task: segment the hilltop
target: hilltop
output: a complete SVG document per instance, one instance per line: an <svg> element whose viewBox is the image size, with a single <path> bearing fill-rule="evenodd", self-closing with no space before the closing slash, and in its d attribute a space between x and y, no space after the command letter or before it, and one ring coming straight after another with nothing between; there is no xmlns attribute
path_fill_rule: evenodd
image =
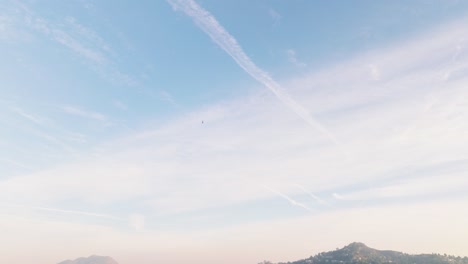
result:
<svg viewBox="0 0 468 264"><path fill-rule="evenodd" d="M80 258L73 260L66 260L59 263L57 264L118 264L115 260L110 257L104 256L99 256L93 255L87 258Z"/></svg>
<svg viewBox="0 0 468 264"><path fill-rule="evenodd" d="M434 254L424 254L412 255L396 251L386 250L379 250L371 248L360 242L355 242L334 251L324 252L308 258L306 259L284 263L277 263L280 264L328 264L332 263L351 264L382 264L386 263L399 264L468 264L468 257L464 257L464 258L446 255ZM263 264L272 263L270 262L263 262Z"/></svg>

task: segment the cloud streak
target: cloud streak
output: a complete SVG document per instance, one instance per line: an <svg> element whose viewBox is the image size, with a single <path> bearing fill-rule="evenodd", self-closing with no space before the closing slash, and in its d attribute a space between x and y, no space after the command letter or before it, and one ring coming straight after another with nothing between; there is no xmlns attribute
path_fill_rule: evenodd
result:
<svg viewBox="0 0 468 264"><path fill-rule="evenodd" d="M122 71L122 67L117 59L119 56L118 52L109 45L104 38L91 28L86 27L73 17L67 17L58 21L50 18L46 18L35 12L25 3L16 0L15 2L24 17L24 21L27 26L37 32L42 34L52 41L61 45L69 50L79 58L93 71L108 81L114 84L129 86L138 86L140 83L140 78ZM3 23L0 17L0 39L2 36Z"/></svg>
<svg viewBox="0 0 468 264"><path fill-rule="evenodd" d="M88 111L75 107L70 106L66 106L62 109L68 114L69 114L90 119L92 119L102 121L106 121L107 119L108 118L104 115L100 113Z"/></svg>
<svg viewBox="0 0 468 264"><path fill-rule="evenodd" d="M306 205L302 203L297 201L289 196L285 194L270 187L263 185L264 188L274 193L288 201L291 205L299 207L304 209L310 212L314 211Z"/></svg>
<svg viewBox="0 0 468 264"><path fill-rule="evenodd" d="M294 184L292 185L301 190L314 200L320 204L324 204L328 205L328 203L324 201L324 200L317 196L312 193L304 188L302 185L296 184Z"/></svg>
<svg viewBox="0 0 468 264"><path fill-rule="evenodd" d="M68 210L56 208L47 207L35 206L19 205L13 204L4 205L7 207L21 208L25 208L40 211L50 212L55 213L66 214L77 215L94 217L108 219L121 221L125 221L127 219L125 219L110 215L84 211L74 210Z"/></svg>
<svg viewBox="0 0 468 264"><path fill-rule="evenodd" d="M237 41L216 19L213 15L192 0L166 0L172 5L175 10L180 10L193 19L195 23L247 73L253 78L265 86L285 105L310 125L328 137L332 142L337 143L336 139L323 125L310 115L308 110L292 98L288 92L265 71L256 65L244 51Z"/></svg>
<svg viewBox="0 0 468 264"><path fill-rule="evenodd" d="M307 65L306 63L302 62L297 58L297 54L295 50L293 49L288 49L286 52L289 62L290 62L296 66L301 67L306 67Z"/></svg>
<svg viewBox="0 0 468 264"><path fill-rule="evenodd" d="M39 124L39 125L43 123L43 120L40 118L34 115L30 114L26 112L22 109L17 107L13 107L12 110L13 111L24 118L25 118L33 122L34 123Z"/></svg>
<svg viewBox="0 0 468 264"><path fill-rule="evenodd" d="M351 191L343 193L334 193L333 196L336 200L349 201L389 200L405 198L426 197L429 199L440 194L454 194L462 192L468 188L468 181L463 172L451 173L449 171L445 171L442 175L432 176L428 176L421 178L412 178L378 187L370 188L365 188L354 191Z"/></svg>
<svg viewBox="0 0 468 264"><path fill-rule="evenodd" d="M460 173L455 182L444 179L457 176L438 173L441 178L434 180L434 188L391 184L390 177L399 177L410 169L421 169L447 159L461 159L466 156L467 107L466 92L467 75L453 75L447 80L435 80L440 72L460 69L458 64L449 63L441 65L440 61L452 62L454 40L466 36L466 31L454 32L467 27L465 22L457 27L449 27L442 32L430 34L430 38L419 38L409 43L370 54L295 80L291 85L304 103L329 120L345 148L350 150L353 159L342 160L336 147L322 142L319 138L310 136L310 129L304 129L305 124L297 121L297 117L278 107L279 101L273 96L265 97L256 95L230 102L223 102L194 112L163 124L140 129L124 138L117 138L104 142L96 148L99 155L83 155L89 159L0 181L0 199L22 204L62 204L68 201L78 201L81 209L91 205L120 207L121 200L127 200L147 216L147 223L153 223L152 210L164 216L187 212L203 216L209 210L244 204L248 206L271 199L283 198L291 205L320 211L326 207L318 206L299 190L259 191L258 184L264 182L297 183L314 187L312 191L318 193L336 193L335 198L351 200L384 199L397 203L400 199L390 200L394 197L412 197L421 198L449 194L461 186L467 186ZM368 66L373 64L377 65L382 73L379 83L372 78ZM418 176L425 182L428 175L416 171L405 174L406 178ZM468 59L468 52L460 49L458 60L465 63ZM324 196L328 202L345 206L351 203L330 199ZM88 112L94 108L77 108ZM200 125L200 115L206 124ZM35 152L36 156L41 157L43 152ZM36 117L36 111L27 110ZM369 186L379 187L368 191ZM148 225L145 230L151 229L153 225ZM386 191L386 196L382 197L382 191Z"/></svg>

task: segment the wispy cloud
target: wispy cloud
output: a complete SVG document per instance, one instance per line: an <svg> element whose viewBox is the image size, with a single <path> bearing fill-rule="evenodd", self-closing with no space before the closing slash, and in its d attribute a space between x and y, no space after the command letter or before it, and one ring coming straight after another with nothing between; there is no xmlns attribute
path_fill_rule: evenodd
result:
<svg viewBox="0 0 468 264"><path fill-rule="evenodd" d="M306 188L299 184L292 184L297 188L298 188L304 192L310 197L320 204L328 204L328 203L324 201L324 200L320 198L316 195L315 195L311 192L306 189Z"/></svg>
<svg viewBox="0 0 468 264"><path fill-rule="evenodd" d="M79 22L75 17L67 17L58 21L50 18L46 18L37 13L25 3L17 1L14 2L22 12L24 23L31 29L42 34L51 40L65 47L71 51L87 66L92 70L108 81L116 85L135 86L140 85L139 78L123 71L121 67L118 67L118 60L116 60L118 54L105 39L92 29Z"/></svg>
<svg viewBox="0 0 468 264"><path fill-rule="evenodd" d="M88 43L93 46L105 53L112 55L116 54L115 53L110 47L110 45L106 43L106 41L94 31L91 29L81 24L73 17L67 17L66 19L67 23L71 26L71 31L80 36Z"/></svg>
<svg viewBox="0 0 468 264"><path fill-rule="evenodd" d="M77 215L94 217L121 221L126 219L107 214L97 213L84 211L74 210L68 210L64 209L47 207L37 206L32 206L13 204L0 204L0 206L9 207L19 208L23 208L40 211L56 213L64 214Z"/></svg>
<svg viewBox="0 0 468 264"><path fill-rule="evenodd" d="M106 63L107 59L103 54L96 50L86 47L81 43L71 36L65 32L57 29L48 29L51 33L54 39L61 44L69 48L76 53L85 58L95 63L102 64Z"/></svg>
<svg viewBox="0 0 468 264"><path fill-rule="evenodd" d="M15 166L15 167L19 167L20 168L30 170L31 168L22 163L21 163L17 161L5 158L0 158L0 162Z"/></svg>
<svg viewBox="0 0 468 264"><path fill-rule="evenodd" d="M289 93L265 71L257 66L243 50L237 41L216 19L213 15L192 0L168 0L175 10L182 10L186 15L190 16L201 29L219 46L248 74L266 87L284 104L309 124L325 135L331 140L336 143L336 139L323 125L310 115L309 111L291 97Z"/></svg>
<svg viewBox="0 0 468 264"><path fill-rule="evenodd" d="M160 90L159 92L159 96L161 99L162 100L168 102L173 105L177 105L177 104L174 99L172 95L168 92L165 90Z"/></svg>
<svg viewBox="0 0 468 264"><path fill-rule="evenodd" d="M43 119L32 114L28 113L22 109L17 107L14 107L11 109L19 115L37 124L43 124L44 120Z"/></svg>
<svg viewBox="0 0 468 264"><path fill-rule="evenodd" d="M79 215L95 217L108 219L117 220L125 220L125 219L106 214L96 213L83 211L71 210L67 210L55 208L45 207L31 207L32 209L44 211L61 213L66 214Z"/></svg>
<svg viewBox="0 0 468 264"><path fill-rule="evenodd" d="M0 14L0 39L7 39L11 37L10 26L11 28L11 18L7 16Z"/></svg>
<svg viewBox="0 0 468 264"><path fill-rule="evenodd" d="M433 197L439 194L456 193L462 192L468 188L468 180L463 173L456 171L456 173L445 172L442 177L441 175L434 176L426 175L425 177L405 179L399 182L391 183L385 184L387 185L371 188L364 188L350 192L338 193L333 194L334 198L338 200L357 201L361 201L374 200L372 201L395 199L421 197Z"/></svg>
<svg viewBox="0 0 468 264"><path fill-rule="evenodd" d="M26 134L32 140L28 146L20 146L23 144L16 144L19 149L24 149L20 152L24 152L19 159L20 161L30 155L30 150L25 150L33 147L38 142L43 154L49 151L53 152L55 151L62 152L61 156L70 155L76 155L76 150L70 141L75 141L79 139L79 134L73 133L60 126L56 121L51 119L48 115L43 113L39 114L30 107L27 109L19 106L15 103L10 103L7 107L13 115L6 118L4 122L6 126L13 128L20 134ZM22 163L26 163L31 162L22 160ZM17 122L22 120L29 121L27 122ZM32 127L31 124L35 124Z"/></svg>
<svg viewBox="0 0 468 264"><path fill-rule="evenodd" d="M32 28L48 36L53 40L63 45L82 57L93 63L96 63L101 65L107 62L108 60L100 48L103 44L99 42L95 43L91 41L89 45L85 45L84 42L75 37L57 25L39 16L24 3L17 3L25 13L25 22ZM71 23L69 18L69 22L77 33L83 35L85 32L89 38L91 33L90 29L86 31L84 27L78 27L79 25L74 20L70 20L74 23ZM97 41L96 36L92 41Z"/></svg>
<svg viewBox="0 0 468 264"><path fill-rule="evenodd" d="M278 22L279 24L282 18L281 14L279 14L276 10L271 7L268 9L268 13L272 19L274 23L272 24L274 25L278 24Z"/></svg>
<svg viewBox="0 0 468 264"><path fill-rule="evenodd" d="M313 210L303 203L299 202L287 195L279 191L267 186L263 185L262 187L281 197L289 202L291 205L302 208L310 212L314 211Z"/></svg>
<svg viewBox="0 0 468 264"><path fill-rule="evenodd" d="M296 51L293 49L289 49L285 51L287 52L286 53L289 61L290 62L296 66L301 67L305 67L308 65L305 63L300 61L297 57Z"/></svg>
<svg viewBox="0 0 468 264"><path fill-rule="evenodd" d="M77 116L86 118L91 119L102 121L106 121L107 119L107 117L103 114L97 112L89 111L77 107L71 106L64 106L63 109L65 113Z"/></svg>
<svg viewBox="0 0 468 264"><path fill-rule="evenodd" d="M467 75L461 74L468 69L451 62L456 40L466 36L466 22L462 22L391 48L373 52L324 70L306 75L290 82L302 101L329 120L345 148L353 154L350 160L342 160L336 147L310 135L310 131L294 116L279 107L280 103L274 96L256 94L236 100L212 105L166 122L130 133L124 138L118 138L101 144L99 158L89 155L89 159L0 181L0 200L10 200L23 204L31 204L36 201L52 204L73 200L83 204L118 206L122 200L128 200L131 205L164 215L189 211L194 214L202 214L211 208L222 208L240 204L248 206L278 196L295 206L307 209L313 202L291 186L287 190L259 192L258 185L264 182L297 182L305 186L314 186L313 193L336 192L335 198L352 200L384 199L379 193L386 193L386 199L398 203L394 197L431 197L435 194L449 194L467 186L463 178L464 168L452 168L457 174L437 173L430 185L417 186L429 177L426 173L416 172L408 174L406 178L419 177L421 182L401 186L391 179L413 168L426 168L443 161L466 159L468 102L466 96ZM101 115L73 106L69 111L98 120L104 119ZM377 83L371 77L368 66L376 61L383 74ZM446 80L439 77L441 72L455 69L460 72ZM458 55L458 62L468 62L468 52L462 48ZM199 120L206 117L204 126Z"/></svg>
<svg viewBox="0 0 468 264"><path fill-rule="evenodd" d="M128 110L128 106L121 101L119 100L113 100L112 103L114 106L122 110Z"/></svg>

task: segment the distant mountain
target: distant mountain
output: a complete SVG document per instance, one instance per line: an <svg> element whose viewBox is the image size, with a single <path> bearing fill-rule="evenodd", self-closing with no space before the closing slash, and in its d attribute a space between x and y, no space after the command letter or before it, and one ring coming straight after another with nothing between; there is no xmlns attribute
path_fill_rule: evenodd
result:
<svg viewBox="0 0 468 264"><path fill-rule="evenodd" d="M326 264L337 263L344 264L385 264L389 263L396 264L468 264L468 257L464 257L464 258L446 255L434 254L426 254L412 255L400 252L387 250L379 250L367 247L366 245L362 243L354 242L343 248L328 252L320 253L307 259L291 262L286 262L289 264ZM266 264L270 262L264 262L261 264ZM287 264L285 263L278 263L281 264Z"/></svg>
<svg viewBox="0 0 468 264"><path fill-rule="evenodd" d="M104 256L96 256L94 255L87 258L80 258L73 260L66 260L59 263L57 264L118 264L115 260L110 257Z"/></svg>

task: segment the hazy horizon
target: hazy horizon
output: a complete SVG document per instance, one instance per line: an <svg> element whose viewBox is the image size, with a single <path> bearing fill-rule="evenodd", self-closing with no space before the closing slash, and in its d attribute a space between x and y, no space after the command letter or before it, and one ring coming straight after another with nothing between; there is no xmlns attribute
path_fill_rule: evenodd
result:
<svg viewBox="0 0 468 264"><path fill-rule="evenodd" d="M121 264L180 263L227 264L292 261L358 241L379 249L390 249L410 253L444 253L468 257L468 191L468 30L468 2L458 1L265 1L168 0L164 1L61 1L7 0L0 3L0 92L0 224L1 264L55 264L63 260L94 255L111 256Z"/></svg>

